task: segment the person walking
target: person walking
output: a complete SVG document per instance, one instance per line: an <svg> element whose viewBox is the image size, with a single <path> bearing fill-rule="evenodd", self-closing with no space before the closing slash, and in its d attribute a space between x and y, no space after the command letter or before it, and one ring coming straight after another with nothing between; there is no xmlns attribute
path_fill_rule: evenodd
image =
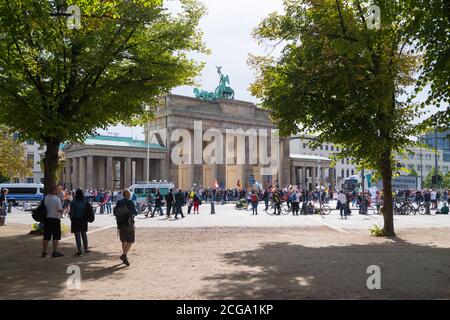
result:
<svg viewBox="0 0 450 320"><path fill-rule="evenodd" d="M117 225L119 233L120 240L122 244L122 254L119 259L127 266L131 266L128 259L128 253L132 245L135 241L135 222L134 217L138 214L134 203L131 199L131 193L127 190L123 190L122 194L124 198L118 201L114 209L114 214L116 217Z"/></svg>
<svg viewBox="0 0 450 320"><path fill-rule="evenodd" d="M7 212L8 205L7 200L7 195L9 191L7 188L3 188L2 190L1 188L0 201L0 226L4 226L5 224Z"/></svg>
<svg viewBox="0 0 450 320"><path fill-rule="evenodd" d="M162 205L163 198L162 194L161 194L159 189L156 190L155 201L155 205L154 210L151 216L152 217L154 217L155 214L157 210L158 211L160 216L164 215L163 214Z"/></svg>
<svg viewBox="0 0 450 320"><path fill-rule="evenodd" d="M43 244L43 248L41 256L46 258L49 241L52 241L53 252L51 256L52 258L63 257L64 255L58 251L58 244L61 239L61 215L64 210L60 199L57 195L58 193L58 189L56 186L52 186L49 193L46 197L45 195L44 204L47 211L47 215L44 221Z"/></svg>
<svg viewBox="0 0 450 320"><path fill-rule="evenodd" d="M175 219L178 219L178 215L181 214L181 217L184 218L182 207L184 204L185 198L184 194L180 188L179 191L174 195L175 201Z"/></svg>
<svg viewBox="0 0 450 320"><path fill-rule="evenodd" d="M71 232L74 234L77 248L77 252L74 256L80 257L83 253L82 247L84 250L84 254L89 254L88 245L87 233L88 229L88 215L93 214L93 208L89 201L85 199L82 189L77 189L75 193L75 197L71 204L70 209L69 215L71 222Z"/></svg>
<svg viewBox="0 0 450 320"><path fill-rule="evenodd" d="M170 189L168 194L165 196L166 204L166 212L167 218L170 218L171 214L172 208L174 209L174 204L175 200L173 192L173 189Z"/></svg>
<svg viewBox="0 0 450 320"><path fill-rule="evenodd" d="M425 214L428 215L432 214L430 212L431 199L431 195L429 190L428 190L424 192L424 205L426 210Z"/></svg>

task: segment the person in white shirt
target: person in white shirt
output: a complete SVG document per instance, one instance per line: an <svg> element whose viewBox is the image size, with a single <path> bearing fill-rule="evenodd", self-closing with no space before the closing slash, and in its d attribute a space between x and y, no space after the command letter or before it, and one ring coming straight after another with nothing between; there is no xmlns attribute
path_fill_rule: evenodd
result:
<svg viewBox="0 0 450 320"><path fill-rule="evenodd" d="M46 258L47 254L47 249L49 241L52 240L52 244L53 248L52 258L61 257L65 255L57 251L59 240L61 240L61 215L63 211L62 204L60 198L57 196L58 192L58 188L55 186L50 189L49 194L45 196L44 203L47 211L47 215L44 221L44 229L43 246L43 250L41 256Z"/></svg>
<svg viewBox="0 0 450 320"><path fill-rule="evenodd" d="M430 195L432 206L431 210L432 209L437 209L437 194L436 190L432 189L434 190L431 190Z"/></svg>
<svg viewBox="0 0 450 320"><path fill-rule="evenodd" d="M340 191L339 195L338 193L338 198L340 213L341 219L343 218L347 219L347 200L346 196L343 191Z"/></svg>

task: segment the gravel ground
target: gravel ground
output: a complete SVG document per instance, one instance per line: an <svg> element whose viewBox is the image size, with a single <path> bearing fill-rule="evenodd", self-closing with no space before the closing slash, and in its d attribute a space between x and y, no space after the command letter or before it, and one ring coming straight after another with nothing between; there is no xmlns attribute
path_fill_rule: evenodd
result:
<svg viewBox="0 0 450 320"><path fill-rule="evenodd" d="M86 256L75 258L74 240L66 234L60 250L67 255L62 258L40 258L41 237L27 235L30 225L11 223L0 229L0 299L383 299L450 299L450 228L406 228L398 231L398 237L388 239L369 236L367 229L345 229L345 233L327 226L281 227L251 227L137 228L137 241L129 255L131 266L127 267L119 263L120 245L115 228L94 227L89 235L92 252ZM366 272L369 265L378 265L381 269L381 290L368 290L366 284L368 276ZM70 265L79 265L81 272L81 289L71 291L66 283L69 276L66 272Z"/></svg>

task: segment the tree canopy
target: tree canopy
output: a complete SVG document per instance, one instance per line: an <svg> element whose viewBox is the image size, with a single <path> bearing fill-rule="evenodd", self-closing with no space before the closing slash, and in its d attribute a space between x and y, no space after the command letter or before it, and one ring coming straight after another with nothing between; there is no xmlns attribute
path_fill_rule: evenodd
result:
<svg viewBox="0 0 450 320"><path fill-rule="evenodd" d="M13 130L46 146L46 156L44 162L46 187L54 183L59 143L69 141L82 140L100 128L119 123L132 124L146 113L146 105L152 104L157 97L168 93L174 87L191 83L203 66L189 58L188 53L192 51L206 52L198 26L199 20L206 10L195 0L182 0L182 10L175 14L165 9L161 0L104 1L100 0L26 0L18 1L0 0L0 123L5 123ZM67 27L67 6L77 3L81 10L81 29L71 29Z"/></svg>

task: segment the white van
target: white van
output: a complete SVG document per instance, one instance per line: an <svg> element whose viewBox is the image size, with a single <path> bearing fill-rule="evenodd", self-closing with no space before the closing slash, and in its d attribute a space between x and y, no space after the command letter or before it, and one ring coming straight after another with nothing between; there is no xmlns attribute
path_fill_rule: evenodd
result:
<svg viewBox="0 0 450 320"><path fill-rule="evenodd" d="M10 202L14 205L18 203L22 203L27 201L32 202L38 202L42 200L44 195L44 185L37 183L2 183L0 186L1 189L5 188L9 190L9 191L6 197L8 202Z"/></svg>

